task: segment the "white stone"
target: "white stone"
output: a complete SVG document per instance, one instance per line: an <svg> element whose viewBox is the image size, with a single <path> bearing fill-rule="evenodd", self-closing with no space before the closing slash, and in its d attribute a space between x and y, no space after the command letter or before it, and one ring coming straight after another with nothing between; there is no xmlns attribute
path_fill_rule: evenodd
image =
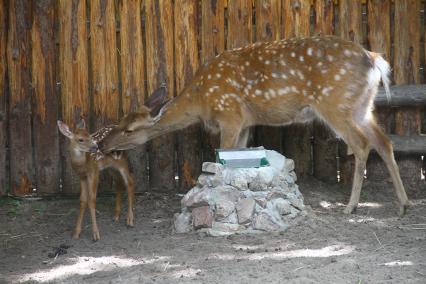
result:
<svg viewBox="0 0 426 284"><path fill-rule="evenodd" d="M245 224L250 223L255 210L255 200L252 198L245 198L243 199L242 199L237 203L236 208L238 219L239 224Z"/></svg>
<svg viewBox="0 0 426 284"><path fill-rule="evenodd" d="M192 215L190 212L186 211L179 214L179 213L174 214L174 231L177 233L187 233L191 231L192 231L193 227L192 226Z"/></svg>

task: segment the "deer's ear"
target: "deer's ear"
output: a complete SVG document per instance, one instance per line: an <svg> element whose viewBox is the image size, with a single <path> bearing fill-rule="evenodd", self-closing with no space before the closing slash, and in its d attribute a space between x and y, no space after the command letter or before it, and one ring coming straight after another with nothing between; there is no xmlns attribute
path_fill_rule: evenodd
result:
<svg viewBox="0 0 426 284"><path fill-rule="evenodd" d="M170 100L167 100L159 104L150 110L150 115L153 119L155 122L159 120L163 114L166 108L166 106Z"/></svg>
<svg viewBox="0 0 426 284"><path fill-rule="evenodd" d="M145 102L145 106L146 106L151 109L158 107L158 105L162 105L167 96L167 89L165 85L163 85L152 93L152 94Z"/></svg>
<svg viewBox="0 0 426 284"><path fill-rule="evenodd" d="M59 129L62 134L68 138L71 139L73 138L73 134L70 130L68 126L68 125L63 122L58 120L57 123Z"/></svg>
<svg viewBox="0 0 426 284"><path fill-rule="evenodd" d="M84 119L82 118L78 124L75 126L80 129L84 129L86 128L86 124Z"/></svg>

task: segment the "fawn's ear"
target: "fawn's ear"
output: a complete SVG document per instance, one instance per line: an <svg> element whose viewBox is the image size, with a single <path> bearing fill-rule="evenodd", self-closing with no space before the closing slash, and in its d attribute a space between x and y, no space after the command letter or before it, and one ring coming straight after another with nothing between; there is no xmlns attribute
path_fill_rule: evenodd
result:
<svg viewBox="0 0 426 284"><path fill-rule="evenodd" d="M59 129L62 134L68 138L71 139L73 138L73 134L70 130L68 126L68 125L63 122L58 120L57 123Z"/></svg>
<svg viewBox="0 0 426 284"><path fill-rule="evenodd" d="M82 118L78 124L75 126L79 129L84 129L86 128L86 124L84 119Z"/></svg>

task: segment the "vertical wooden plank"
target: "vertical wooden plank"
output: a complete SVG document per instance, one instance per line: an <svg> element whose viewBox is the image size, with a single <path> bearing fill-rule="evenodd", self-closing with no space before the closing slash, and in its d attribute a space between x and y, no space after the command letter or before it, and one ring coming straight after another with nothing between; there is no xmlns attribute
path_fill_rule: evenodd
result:
<svg viewBox="0 0 426 284"><path fill-rule="evenodd" d="M306 37L310 35L310 1L288 0L284 0L282 6L282 22L283 36L284 38L299 37Z"/></svg>
<svg viewBox="0 0 426 284"><path fill-rule="evenodd" d="M391 0L369 0L368 3L368 37L369 49L375 52L382 53L389 62L390 56L391 43L390 36ZM382 181L391 178L384 163L376 153L372 152L368 161L367 168L367 179L371 181L384 182ZM383 107L376 110L376 117L380 126L381 126L386 133L390 133L390 121L392 117L391 114L392 112L390 108Z"/></svg>
<svg viewBox="0 0 426 284"><path fill-rule="evenodd" d="M86 0L60 0L58 9L59 25L59 52L60 56L59 63L59 73L61 85L62 119L73 128L82 118L88 118L89 108L88 59L88 55L86 19ZM68 140L61 135L60 138L63 174L63 192L69 194L75 194L79 192L80 187L78 178L73 172L68 152Z"/></svg>
<svg viewBox="0 0 426 284"><path fill-rule="evenodd" d="M120 53L122 92L122 109L124 114L137 110L144 103L145 91L144 56L144 50L142 38L141 11L141 0L120 0L119 5L120 29ZM147 153L145 144L127 152L131 170L135 180L136 192L148 191Z"/></svg>
<svg viewBox="0 0 426 284"><path fill-rule="evenodd" d="M335 133L332 131L320 121L313 121L313 132L314 140L313 149L314 169L313 173L316 178L325 182L333 183L337 182L337 163L336 159L337 141ZM334 33L333 19L334 15L333 0L315 0L315 20L314 29L316 34L323 35L330 35Z"/></svg>
<svg viewBox="0 0 426 284"><path fill-rule="evenodd" d="M420 1L412 0L395 0L395 16L394 53L394 80L396 84L415 84L420 83L419 69L420 63ZM396 134L407 136L415 135L420 133L421 119L420 107L416 108L400 108L395 112L396 120ZM401 156L397 157L397 162L400 168L401 177L405 186L412 189L418 189L420 181L421 160L419 155L412 155L408 156Z"/></svg>
<svg viewBox="0 0 426 284"><path fill-rule="evenodd" d="M6 101L7 101L6 85L7 61L6 55L7 43L7 13L6 0L0 0L0 197L7 193L8 185L7 162L6 154L7 156L6 146L8 134L7 133L7 116L8 118Z"/></svg>
<svg viewBox="0 0 426 284"><path fill-rule="evenodd" d="M52 0L37 0L33 2L34 16L32 30L32 81L34 90L33 131L36 170L37 192L44 194L58 193L61 171L60 171L59 148L59 138L56 123L58 116L58 102L56 92L55 57L56 57L55 34L55 19L56 1Z"/></svg>
<svg viewBox="0 0 426 284"><path fill-rule="evenodd" d="M26 0L9 1L9 22L7 56L8 60L9 81L10 91L10 121L10 164L11 186L11 193L17 195L23 195L31 193L31 187L35 184L34 175L34 167L32 155L31 128L31 76L30 72L31 68L31 42L30 38L31 18L31 2Z"/></svg>
<svg viewBox="0 0 426 284"><path fill-rule="evenodd" d="M6 146L8 134L7 131L7 120L8 116L7 107L7 97L6 88L7 76L6 78L7 70L7 59L6 55L7 43L7 4L5 0L1 0L0 3L0 197L6 194L8 190L8 184L9 178L7 168L7 155Z"/></svg>
<svg viewBox="0 0 426 284"><path fill-rule="evenodd" d="M224 5L225 0L207 0L201 2L202 15L201 40L201 61L203 64L207 62L215 56L223 52L225 47L225 40ZM220 134L211 134L204 131L203 134L203 161L215 161L214 150L220 147Z"/></svg>
<svg viewBox="0 0 426 284"><path fill-rule="evenodd" d="M152 94L157 89L164 84L167 88L169 98L173 97L174 93L174 74L173 37L174 33L173 26L173 5L171 1L151 0L145 0L146 21L145 19L146 43L147 75L148 94ZM149 164L150 168L149 175L150 186L151 190L172 191L175 187L175 134L171 133L152 140L149 145Z"/></svg>
<svg viewBox="0 0 426 284"><path fill-rule="evenodd" d="M281 25L280 17L281 5L281 1L275 0L256 0L255 4L256 14L256 41L272 41L280 39ZM259 126L255 128L256 145L262 145L267 149L271 149L282 153L282 128L280 127Z"/></svg>
<svg viewBox="0 0 426 284"><path fill-rule="evenodd" d="M228 21L227 44L227 49L232 49L250 44L252 41L252 1L238 0L228 1Z"/></svg>
<svg viewBox="0 0 426 284"><path fill-rule="evenodd" d="M340 35L341 37L361 44L362 38L362 3L359 1L339 1L339 23ZM343 184L348 185L352 183L354 171L354 159L353 155L348 155L348 148L343 142L339 144L340 151L339 155L341 159L340 177Z"/></svg>
<svg viewBox="0 0 426 284"><path fill-rule="evenodd" d="M315 22L314 26L315 34L322 35L332 35L334 32L333 20L334 14L333 0L315 0L315 4L314 8L315 12Z"/></svg>
<svg viewBox="0 0 426 284"><path fill-rule="evenodd" d="M90 16L91 52L91 60L93 87L92 93L93 97L93 107L95 127L98 128L110 123L118 120L119 104L118 81L117 54L115 17L114 0L95 0L90 2L91 4Z"/></svg>
<svg viewBox="0 0 426 284"><path fill-rule="evenodd" d="M311 166L312 162L311 157L311 147L312 125L294 125L283 128L283 152L287 158L295 159L295 170L299 178L302 178L311 173ZM310 1L306 1L284 0L282 8L282 14L283 32L284 38L299 37L306 37L310 35Z"/></svg>
<svg viewBox="0 0 426 284"><path fill-rule="evenodd" d="M182 91L185 86L190 83L193 75L197 70L199 65L199 59L197 41L198 30L197 32L198 1L194 0L177 0L174 7L175 15L174 19L175 25L176 85L176 89L178 93ZM180 178L180 190L186 190L193 186L201 171L201 167L202 159L201 155L202 147L200 141L201 129L199 125L195 125L183 130L178 133L178 170Z"/></svg>
<svg viewBox="0 0 426 284"><path fill-rule="evenodd" d="M90 2L90 36L91 56L92 102L93 122L96 129L117 121L119 112L118 72L116 33L115 11L114 0L94 0ZM102 172L99 187L105 190L112 190L111 186L113 182L112 177Z"/></svg>
<svg viewBox="0 0 426 284"><path fill-rule="evenodd" d="M362 43L362 1L339 1L339 18L340 36L353 42Z"/></svg>

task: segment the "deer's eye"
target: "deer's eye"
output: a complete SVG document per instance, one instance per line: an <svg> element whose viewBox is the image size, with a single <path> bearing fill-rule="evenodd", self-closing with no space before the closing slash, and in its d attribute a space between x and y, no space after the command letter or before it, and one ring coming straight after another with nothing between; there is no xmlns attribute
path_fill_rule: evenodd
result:
<svg viewBox="0 0 426 284"><path fill-rule="evenodd" d="M125 129L124 132L125 134L129 134L133 132L133 130L129 129Z"/></svg>
<svg viewBox="0 0 426 284"><path fill-rule="evenodd" d="M81 138L79 139L78 140L79 143L83 143L84 141L85 140Z"/></svg>

